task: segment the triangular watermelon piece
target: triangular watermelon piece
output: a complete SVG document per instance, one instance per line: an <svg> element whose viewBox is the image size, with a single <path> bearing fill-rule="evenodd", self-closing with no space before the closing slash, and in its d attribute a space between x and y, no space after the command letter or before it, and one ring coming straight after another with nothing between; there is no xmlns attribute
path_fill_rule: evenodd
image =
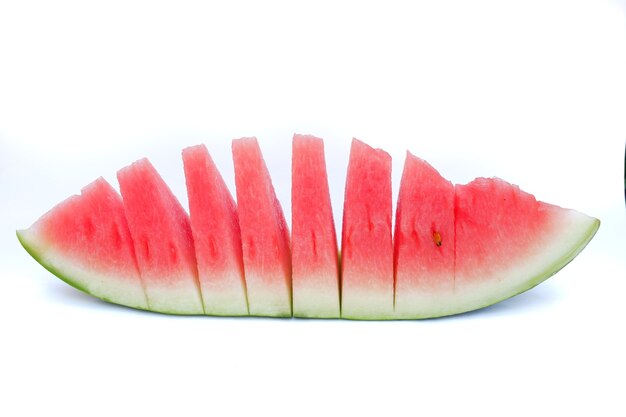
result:
<svg viewBox="0 0 626 417"><path fill-rule="evenodd" d="M201 288L206 315L237 316L248 315L248 310L244 277L240 230L236 204L224 181L205 146L200 145L184 149L182 153L189 203L190 217Z"/></svg>
<svg viewBox="0 0 626 417"><path fill-rule="evenodd" d="M283 212L274 190L271 179L256 138L234 139L232 144L239 220L241 232L245 277L250 315L258 316L292 317L291 287L291 259L289 239L289 233Z"/></svg>
<svg viewBox="0 0 626 417"><path fill-rule="evenodd" d="M62 202L45 214L28 229L18 231L17 235L21 243L31 256L52 273L67 283L91 295L110 302L140 309L149 309L138 271L133 245L124 211L121 197L102 177L83 188L81 195L73 196Z"/></svg>
<svg viewBox="0 0 626 417"><path fill-rule="evenodd" d="M600 224L599 220L576 211L537 201L533 196L502 180L495 178L478 178L468 184L456 186L455 197L456 263L455 268L455 300L447 305L446 314L453 314L476 309L493 304L532 288L557 272L574 258L594 236Z"/></svg>
<svg viewBox="0 0 626 417"><path fill-rule="evenodd" d="M151 310L160 312L176 314L204 314L198 279L197 267L189 217L169 188L149 161L144 158L120 170L117 175L124 204L125 211L134 245L139 268L145 287Z"/></svg>
<svg viewBox="0 0 626 417"><path fill-rule="evenodd" d="M293 314L297 317L340 318L338 250L324 155L324 145L322 139L307 135L294 135L292 146L292 271L293 298Z"/></svg>
<svg viewBox="0 0 626 417"><path fill-rule="evenodd" d="M381 319L393 317L393 256L391 222L392 212L391 171L391 157L384 151L372 148L359 140L353 139L350 154L346 183L344 204L342 238L342 317L353 319Z"/></svg>
<svg viewBox="0 0 626 417"><path fill-rule="evenodd" d="M455 231L454 226L454 185L442 177L431 165L407 152L397 203L394 242L395 298L395 317L404 319L438 316L444 314L454 294Z"/></svg>

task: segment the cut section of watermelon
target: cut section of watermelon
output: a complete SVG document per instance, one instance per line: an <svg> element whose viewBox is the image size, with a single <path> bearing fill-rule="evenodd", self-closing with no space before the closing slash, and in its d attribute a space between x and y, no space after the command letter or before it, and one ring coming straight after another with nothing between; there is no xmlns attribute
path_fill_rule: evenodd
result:
<svg viewBox="0 0 626 417"><path fill-rule="evenodd" d="M500 179L478 178L467 185L456 185L455 196L456 262L455 269L455 298L453 302L442 300L448 306L441 314L454 314L490 305L530 289L556 273L573 259L593 237L599 226L599 220L578 212L538 201L531 195Z"/></svg>
<svg viewBox="0 0 626 417"><path fill-rule="evenodd" d="M292 260L293 314L297 317L340 318L338 266L338 251L324 155L324 145L322 139L306 135L294 135L292 146Z"/></svg>
<svg viewBox="0 0 626 417"><path fill-rule="evenodd" d="M407 152L397 203L394 242L395 298L395 317L400 318L417 318L437 316L444 312L454 293L455 232L454 227L454 185L442 177L431 165Z"/></svg>
<svg viewBox="0 0 626 417"><path fill-rule="evenodd" d="M206 315L237 316L248 315L248 311L243 266L240 230L236 204L204 144L184 149L182 153L189 203L190 217L201 289Z"/></svg>
<svg viewBox="0 0 626 417"><path fill-rule="evenodd" d="M191 229L188 215L169 188L149 161L144 158L119 171L117 175L139 268L146 291L151 310L160 312L176 314L204 314L198 279L198 274Z"/></svg>
<svg viewBox="0 0 626 417"><path fill-rule="evenodd" d="M256 138L234 139L232 144L239 220L241 232L245 277L250 315L259 316L292 317L291 289L291 258L289 240L289 233L282 209L276 197L272 182Z"/></svg>
<svg viewBox="0 0 626 417"><path fill-rule="evenodd" d="M359 140L353 139L350 154L346 183L344 204L342 238L342 317L353 319L384 319L393 317L393 255L391 226L392 206L391 179L391 157L384 151L372 148Z"/></svg>
<svg viewBox="0 0 626 417"><path fill-rule="evenodd" d="M44 215L28 229L17 231L18 239L31 256L52 273L67 283L91 295L110 302L140 309L149 308L141 281L121 197L102 177L83 188L81 195L72 196L56 206Z"/></svg>

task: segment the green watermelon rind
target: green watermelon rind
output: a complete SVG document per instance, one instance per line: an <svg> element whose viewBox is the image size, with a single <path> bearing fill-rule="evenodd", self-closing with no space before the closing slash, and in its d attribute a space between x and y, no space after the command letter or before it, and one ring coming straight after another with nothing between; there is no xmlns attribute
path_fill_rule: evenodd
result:
<svg viewBox="0 0 626 417"><path fill-rule="evenodd" d="M573 260L587 245L595 235L601 224L600 220L593 218L585 231L581 234L579 239L569 246L569 250L565 251L561 257L555 259L552 263L545 266L541 272L523 281L511 291L505 295L492 298L487 298L482 302L474 304L469 307L451 308L440 314L418 316L406 317L395 317L399 320L407 320L437 318L457 315L471 312L495 305L496 304L525 292L535 287L557 273Z"/></svg>
<svg viewBox="0 0 626 417"><path fill-rule="evenodd" d="M69 285L87 294L94 296L96 296L91 293L85 288L68 277L65 276L63 272L44 260L44 259L34 247L30 245L28 241L24 235L25 231L23 230L18 230L15 232L20 243L30 256L42 266L51 273ZM105 301L114 303L114 301L99 297L97 297Z"/></svg>
<svg viewBox="0 0 626 417"><path fill-rule="evenodd" d="M486 299L482 302L469 307L451 308L440 314L414 316L410 317L400 317L392 315L379 316L375 318L358 318L342 316L342 319L362 321L381 320L409 320L435 318L463 314L488 307L525 292L535 287L557 273L573 260L587 245L595 235L601 224L600 220L594 218L588 227L578 240L570 246L568 251L548 265L538 274L520 283L516 288L506 295ZM90 291L58 267L47 261L41 250L37 249L35 245L25 236L25 230L19 230L15 232L20 243L30 256L51 273L69 285L80 291L109 303L123 306L139 310L148 311L171 315L191 315L174 311L158 311L133 305L121 304L116 300L96 294ZM279 314L272 317L292 317L287 314ZM268 316L261 314L257 316Z"/></svg>
<svg viewBox="0 0 626 417"><path fill-rule="evenodd" d="M96 294L79 283L60 268L47 261L42 250L38 250L35 245L26 237L27 230L17 230L16 234L19 241L22 246L30 256L48 271L64 282L80 291L97 298L105 302L144 311L152 311L147 308L142 308L141 306L122 304L118 301L101 295Z"/></svg>
<svg viewBox="0 0 626 417"><path fill-rule="evenodd" d="M445 315L450 315L466 313L491 306L502 301L506 300L525 292L535 287L557 273L572 261L587 245L595 235L601 224L600 220L594 218L585 233L581 233L581 238L572 245L569 251L565 252L561 257L556 259L553 263L548 265L540 274L534 276L527 280L522 282L520 286L509 295L503 297L499 297L485 301L485 303L474 308L463 311L447 314Z"/></svg>

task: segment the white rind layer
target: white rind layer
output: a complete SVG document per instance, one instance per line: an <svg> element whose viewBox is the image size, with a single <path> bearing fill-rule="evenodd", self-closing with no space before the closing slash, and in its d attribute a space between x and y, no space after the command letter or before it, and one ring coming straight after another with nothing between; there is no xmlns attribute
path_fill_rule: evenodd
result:
<svg viewBox="0 0 626 417"><path fill-rule="evenodd" d="M56 250L52 244L45 244L36 233L29 229L17 232L18 239L29 254L49 271L68 284L82 291L105 301L138 309L150 310L143 287L142 287L139 275L124 276L112 271L97 271L81 265L80 260L72 259L66 255Z"/></svg>
<svg viewBox="0 0 626 417"><path fill-rule="evenodd" d="M336 275L332 276L316 274L314 275L301 276L298 280L293 282L293 313L294 317L310 318L340 318L340 310L339 289L336 283L337 279ZM333 287L328 286L334 282Z"/></svg>
<svg viewBox="0 0 626 417"><path fill-rule="evenodd" d="M200 292L195 282L195 278L194 274L185 275L181 273L181 275L174 278L169 283L159 280L155 280L146 286L146 292L149 302L152 311L170 314L189 315L200 315L204 314L204 310Z"/></svg>
<svg viewBox="0 0 626 417"><path fill-rule="evenodd" d="M437 300L437 305L430 310L426 309L421 314L408 318L422 318L435 317L456 314L474 310L491 305L519 294L535 286L549 278L570 262L587 244L594 236L600 224L599 220L576 211L555 207L552 209L560 211L555 215L551 230L545 230L544 237L520 262L495 272L490 276L483 277L479 280L474 279L464 280L462 276L455 275L455 283L454 294L441 294Z"/></svg>
<svg viewBox="0 0 626 417"><path fill-rule="evenodd" d="M342 298L341 317L346 319L365 320L371 320L394 319L393 290L389 291L386 287L379 290L375 288L363 289L365 288L352 288L348 291L343 291Z"/></svg>
<svg viewBox="0 0 626 417"><path fill-rule="evenodd" d="M288 317L292 317L291 302L291 288L287 285L272 284L270 280L263 280L263 278L252 273L246 273L246 282L249 310L250 316Z"/></svg>
<svg viewBox="0 0 626 417"><path fill-rule="evenodd" d="M454 278L453 274L442 275L436 278L431 278L430 281L443 283L440 288L430 288L410 289L406 283L404 288L400 288L397 282L394 304L394 317L400 319L408 319L426 317L435 317L443 315L448 308L448 303L453 302L453 282Z"/></svg>
<svg viewBox="0 0 626 417"><path fill-rule="evenodd" d="M205 312L206 315L220 316L245 316L249 315L245 284L243 283L240 275L227 272L220 273L213 273L210 279L200 277L200 282Z"/></svg>

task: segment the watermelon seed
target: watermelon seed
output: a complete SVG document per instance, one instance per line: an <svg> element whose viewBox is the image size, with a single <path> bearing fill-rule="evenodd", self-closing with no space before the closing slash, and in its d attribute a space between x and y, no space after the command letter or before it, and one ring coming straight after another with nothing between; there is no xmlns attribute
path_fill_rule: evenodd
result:
<svg viewBox="0 0 626 417"><path fill-rule="evenodd" d="M433 231L433 240L436 245L436 246L440 247L442 244L442 240L441 236L438 231Z"/></svg>

